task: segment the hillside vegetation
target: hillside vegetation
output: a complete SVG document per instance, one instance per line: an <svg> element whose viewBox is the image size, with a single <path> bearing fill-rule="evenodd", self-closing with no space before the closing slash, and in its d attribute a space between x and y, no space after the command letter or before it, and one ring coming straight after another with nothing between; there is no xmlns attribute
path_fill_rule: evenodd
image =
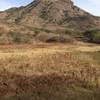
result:
<svg viewBox="0 0 100 100"><path fill-rule="evenodd" d="M89 42L100 43L100 30L88 30L90 31L86 31L84 34L84 35L88 40Z"/></svg>
<svg viewBox="0 0 100 100"><path fill-rule="evenodd" d="M96 29L99 30L100 28L100 18L92 15L83 10L76 6L74 4L71 0L34 0L34 1L27 5L27 6L16 8L11 8L5 11L0 12L0 43L3 44L19 43L33 43L34 41L51 42L72 42L74 39L75 41L77 36L79 40L84 40L83 38L87 39L87 37L85 37L84 38L83 33L88 31L92 29ZM91 34L91 31L90 31L88 37L91 41L91 42L100 43L99 38L100 37L99 33L98 33L94 31ZM12 33L13 31L13 35L12 35L8 33Z"/></svg>

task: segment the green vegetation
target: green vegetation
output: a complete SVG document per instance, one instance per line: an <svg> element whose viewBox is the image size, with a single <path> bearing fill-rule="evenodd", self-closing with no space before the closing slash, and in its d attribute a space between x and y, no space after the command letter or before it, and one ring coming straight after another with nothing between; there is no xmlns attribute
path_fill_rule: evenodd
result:
<svg viewBox="0 0 100 100"><path fill-rule="evenodd" d="M59 29L55 30L43 28L30 27L27 27L31 29L29 30L31 30L38 34L39 33L44 32L48 33L61 34L65 34L74 35L79 33L77 32L75 32L71 29L65 28L67 29Z"/></svg>
<svg viewBox="0 0 100 100"><path fill-rule="evenodd" d="M64 42L68 43L73 42L73 37L72 39L73 31L71 30L65 29L64 31L63 29L61 30L62 29L56 30L52 30L41 28L34 28L32 29L35 33L35 35L33 36L37 37L35 38L41 41L48 42Z"/></svg>
<svg viewBox="0 0 100 100"><path fill-rule="evenodd" d="M44 19L45 20L49 19L48 18L47 11L45 9L47 8L44 7L41 11L40 17Z"/></svg>
<svg viewBox="0 0 100 100"><path fill-rule="evenodd" d="M52 21L52 18L49 16L50 10L52 3L51 1L47 0L44 1L44 6L41 10L40 13L40 17L45 20Z"/></svg>
<svg viewBox="0 0 100 100"><path fill-rule="evenodd" d="M84 34L84 35L88 40L90 42L100 43L100 30L88 30L90 31L86 31Z"/></svg>
<svg viewBox="0 0 100 100"><path fill-rule="evenodd" d="M43 28L37 28L33 27L32 30L36 33L44 32L49 33L54 33L56 31L52 30L51 30Z"/></svg>
<svg viewBox="0 0 100 100"><path fill-rule="evenodd" d="M10 37L14 43L26 43L30 42L31 38L32 40L32 35L28 34L23 34L15 32L9 32L8 35L8 37Z"/></svg>

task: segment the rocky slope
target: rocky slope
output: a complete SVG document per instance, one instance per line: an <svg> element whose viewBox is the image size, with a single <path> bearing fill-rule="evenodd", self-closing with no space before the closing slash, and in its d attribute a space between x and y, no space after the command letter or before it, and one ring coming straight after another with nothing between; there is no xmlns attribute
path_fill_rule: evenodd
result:
<svg viewBox="0 0 100 100"><path fill-rule="evenodd" d="M7 10L3 12L0 12L0 25L1 29L7 30L5 33L9 32L9 30L17 33L31 34L31 36L30 37L34 40L33 38L37 38L35 37L38 35L40 36L40 40L44 40L48 39L49 36L51 40L52 36L54 39L52 40L59 40L59 36L56 36L57 31L58 29L58 34L62 34L69 33L69 31L74 32L76 29L76 32L82 32L91 29L99 29L100 27L100 18L94 16L90 14L75 6L71 0L34 0L33 2L28 5L24 7L16 8L12 8ZM40 35L38 34L36 33L40 33L40 32L44 34L43 35L42 37L46 37L46 39L41 39L41 34ZM46 33L51 33L48 37ZM66 38L61 39L64 40L62 39L66 40ZM63 35L62 36L63 38Z"/></svg>

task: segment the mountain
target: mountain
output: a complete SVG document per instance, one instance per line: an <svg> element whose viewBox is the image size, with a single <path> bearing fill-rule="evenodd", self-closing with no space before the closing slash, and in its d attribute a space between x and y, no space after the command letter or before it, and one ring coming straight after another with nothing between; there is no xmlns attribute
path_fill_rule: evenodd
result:
<svg viewBox="0 0 100 100"><path fill-rule="evenodd" d="M13 36L14 40L19 39L17 42L24 41L28 42L31 38L31 42L34 40L51 41L64 41L70 37L64 35L68 34L72 34L74 31L74 35L78 32L84 32L91 29L100 29L100 18L92 15L88 13L76 6L74 4L71 0L34 0L33 2L26 6L24 6L17 8L12 8L2 12L0 12L0 33L2 34L0 39L4 41L4 32L6 35L6 39L5 40L8 39L8 40L9 42ZM7 33L11 32L8 35ZM2 39L2 35L3 35L3 39ZM29 40L26 39L30 38ZM9 40L8 37L9 37L10 37ZM62 40L61 38L62 36Z"/></svg>

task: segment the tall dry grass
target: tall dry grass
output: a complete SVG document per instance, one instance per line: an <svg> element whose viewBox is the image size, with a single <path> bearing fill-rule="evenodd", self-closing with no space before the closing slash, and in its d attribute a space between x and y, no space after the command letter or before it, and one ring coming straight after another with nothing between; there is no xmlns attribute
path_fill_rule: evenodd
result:
<svg viewBox="0 0 100 100"><path fill-rule="evenodd" d="M98 100L100 99L99 95L100 85L100 68L95 66L92 62L87 62L83 60L81 60L77 57L71 52L67 52L62 50L51 49L45 48L39 49L41 48L35 49L36 48L24 49L18 49L14 48L16 49L9 49L3 50L0 54L0 94L1 100L52 100L75 100L76 97L77 99L78 100Z"/></svg>

